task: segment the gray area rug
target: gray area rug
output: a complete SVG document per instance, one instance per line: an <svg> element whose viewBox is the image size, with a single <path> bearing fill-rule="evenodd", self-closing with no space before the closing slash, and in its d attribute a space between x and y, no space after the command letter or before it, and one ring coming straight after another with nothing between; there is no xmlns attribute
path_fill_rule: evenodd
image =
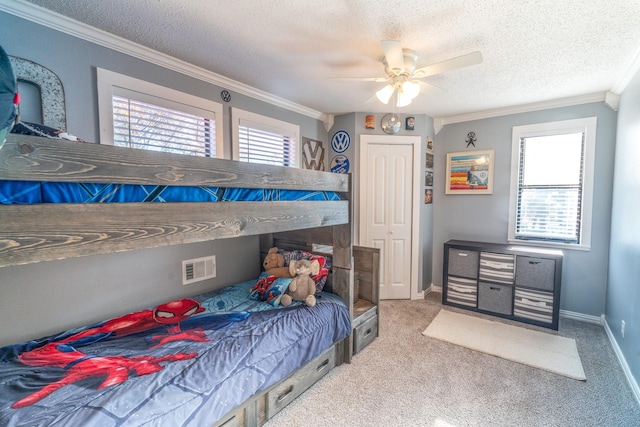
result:
<svg viewBox="0 0 640 427"><path fill-rule="evenodd" d="M380 309L380 337L360 353L355 355L351 364L344 364L336 368L267 423L266 427L303 426L418 426L441 427L485 426L582 426L615 427L640 426L640 408L623 373L602 326L561 318L558 335L576 339L587 381L578 381L421 335L442 308L440 293L430 293L424 301L382 301ZM446 309L466 314L471 312L446 307ZM547 328L531 328L547 332Z"/></svg>

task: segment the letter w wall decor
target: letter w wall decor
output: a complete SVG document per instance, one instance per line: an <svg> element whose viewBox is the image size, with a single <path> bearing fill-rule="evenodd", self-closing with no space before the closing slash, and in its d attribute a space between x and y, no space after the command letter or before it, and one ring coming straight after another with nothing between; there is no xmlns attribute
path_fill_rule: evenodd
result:
<svg viewBox="0 0 640 427"><path fill-rule="evenodd" d="M302 140L302 167L305 169L325 171L324 160L325 151L322 142L303 137Z"/></svg>

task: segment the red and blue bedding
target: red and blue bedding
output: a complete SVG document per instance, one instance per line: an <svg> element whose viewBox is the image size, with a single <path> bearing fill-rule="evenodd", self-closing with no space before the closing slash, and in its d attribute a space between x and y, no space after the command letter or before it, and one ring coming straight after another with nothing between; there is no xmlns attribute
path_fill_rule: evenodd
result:
<svg viewBox="0 0 640 427"><path fill-rule="evenodd" d="M351 327L348 309L338 296L323 292L314 308L299 304L284 308L247 298L255 280L196 297L176 301L42 339L0 348L0 424L8 426L35 425L91 425L110 426L143 425L197 426L211 424L254 394L285 378L333 344L349 335Z"/></svg>

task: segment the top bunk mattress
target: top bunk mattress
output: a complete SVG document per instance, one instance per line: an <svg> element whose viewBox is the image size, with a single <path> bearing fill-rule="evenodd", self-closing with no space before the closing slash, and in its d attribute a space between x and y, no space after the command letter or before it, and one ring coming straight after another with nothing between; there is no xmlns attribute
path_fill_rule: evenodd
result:
<svg viewBox="0 0 640 427"><path fill-rule="evenodd" d="M181 186L93 183L57 182L44 182L0 180L0 204L19 204L23 205L47 203L130 203L157 202L235 202L250 201L254 202L277 201L331 201L342 200L338 193L330 191L314 191L275 189L231 188L204 186Z"/></svg>

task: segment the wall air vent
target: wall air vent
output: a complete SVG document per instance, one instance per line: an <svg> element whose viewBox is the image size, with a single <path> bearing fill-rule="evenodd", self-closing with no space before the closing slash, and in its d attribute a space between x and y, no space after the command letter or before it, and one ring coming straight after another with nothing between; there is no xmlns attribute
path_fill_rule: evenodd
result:
<svg viewBox="0 0 640 427"><path fill-rule="evenodd" d="M206 257L182 261L182 271L183 285L185 285L204 280L216 277L216 258L214 254L213 256Z"/></svg>

